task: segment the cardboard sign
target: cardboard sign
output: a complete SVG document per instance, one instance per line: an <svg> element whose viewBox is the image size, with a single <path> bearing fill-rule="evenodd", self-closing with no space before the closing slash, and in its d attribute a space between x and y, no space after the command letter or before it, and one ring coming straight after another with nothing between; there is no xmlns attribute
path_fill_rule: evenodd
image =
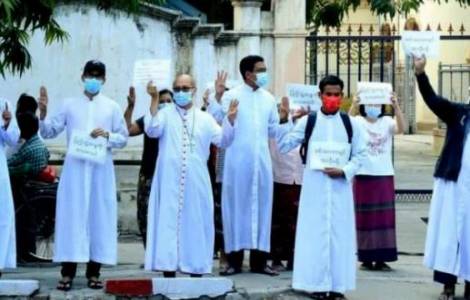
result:
<svg viewBox="0 0 470 300"><path fill-rule="evenodd" d="M68 155L77 159L88 161L93 163L102 164L105 162L107 153L107 141L104 137L92 138L89 133L76 131L72 133L69 142L67 155Z"/></svg>
<svg viewBox="0 0 470 300"><path fill-rule="evenodd" d="M318 86L298 84L287 84L286 89L287 95L290 101L290 108L295 110L297 109L310 107L311 111L316 111L320 109L321 105L321 101L318 95L319 90Z"/></svg>
<svg viewBox="0 0 470 300"><path fill-rule="evenodd" d="M135 62L134 68L134 72L133 83L135 87L146 87L149 81L153 81L153 82L158 88L171 86L171 64L170 60L160 59L151 59L147 60L139 60Z"/></svg>
<svg viewBox="0 0 470 300"><path fill-rule="evenodd" d="M391 97L393 90L391 83L373 82L357 82L357 93L360 100L360 104L366 105L375 104L391 104Z"/></svg>
<svg viewBox="0 0 470 300"><path fill-rule="evenodd" d="M326 168L335 168L342 169L349 162L351 151L351 145L348 143L326 142L312 142L309 146L308 150L310 159L309 164L310 168L314 170L322 170Z"/></svg>
<svg viewBox="0 0 470 300"><path fill-rule="evenodd" d="M439 56L440 37L438 32L426 31L423 32L419 31L404 31L401 38L403 48L406 54L410 56L422 57L431 58L438 58Z"/></svg>

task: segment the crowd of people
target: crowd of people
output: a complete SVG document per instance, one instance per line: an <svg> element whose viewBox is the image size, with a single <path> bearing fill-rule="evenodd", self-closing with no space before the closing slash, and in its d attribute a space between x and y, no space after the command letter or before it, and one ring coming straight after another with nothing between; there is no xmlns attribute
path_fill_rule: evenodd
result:
<svg viewBox="0 0 470 300"><path fill-rule="evenodd" d="M144 135L144 143L137 195L137 218L145 249L145 270L163 272L164 278L176 277L177 272L197 277L212 273L214 257L220 258L220 275L228 276L242 273L245 250L250 250L249 262L250 272L274 276L285 270L293 270L292 287L308 293L315 299L346 300L344 293L356 287L356 261L362 262L361 268L371 271L390 271L389 262L397 261L394 173L392 158L392 136L404 133L405 121L395 94L390 95L390 105L365 105L355 96L349 114L341 111L344 83L339 77L328 75L319 82L321 110L291 109L290 100L285 96L279 104L266 88L269 82L269 71L262 57L251 55L240 60L241 85L228 89L226 72L218 72L212 92L205 92L202 109L195 106L196 83L190 74L176 76L171 90L159 90L152 81L147 85L151 106L146 114L133 121L133 111L137 100L134 88L129 89L128 104L124 114L116 102L100 93L106 81L106 66L97 60L86 62L82 76L84 93L61 101L60 109L52 116L48 113L49 99L46 88L41 86L39 99L23 94L18 101L14 118L7 101L0 100L1 123L0 130L0 269L11 268L34 251L34 238L28 237L27 216L15 216L14 209L22 201L21 190L25 181L47 177L49 154L43 140L55 138L66 130L68 146L73 135L80 132L105 142L107 148L104 161L100 163L66 154L58 186L55 225L54 261L63 264L57 289L67 291L72 288L78 263L87 263L86 275L89 289L101 289L100 270L102 264L113 265L117 264L117 212L116 183L112 150L125 147L129 136ZM452 103L435 94L425 73L426 58L414 58L414 67L419 88L425 101L434 113L447 124L447 139L435 173L435 185L426 244L425 265L435 271L435 280L445 285L440 300L453 299L458 276L465 280L465 299L470 300L470 223L467 216L470 206L470 146L467 138L470 109L467 105ZM322 148L346 149L344 163L335 167L319 167L317 155Z"/></svg>

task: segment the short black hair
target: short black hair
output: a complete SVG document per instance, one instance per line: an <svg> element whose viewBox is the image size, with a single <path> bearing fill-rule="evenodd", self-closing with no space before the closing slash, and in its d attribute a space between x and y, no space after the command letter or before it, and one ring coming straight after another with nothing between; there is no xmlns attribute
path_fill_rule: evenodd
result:
<svg viewBox="0 0 470 300"><path fill-rule="evenodd" d="M329 85L339 85L342 91L344 87L344 83L339 77L332 75L327 75L320 81L319 86L320 92L323 93L326 86Z"/></svg>
<svg viewBox="0 0 470 300"><path fill-rule="evenodd" d="M167 89L162 89L164 90L159 91L159 96L161 96L165 94L170 94L170 95L173 100L173 92L171 90Z"/></svg>
<svg viewBox="0 0 470 300"><path fill-rule="evenodd" d="M18 126L20 130L21 136L21 138L28 140L36 134L38 133L39 127L39 121L36 115L31 112L26 111L28 112L19 113L17 116L17 120Z"/></svg>
<svg viewBox="0 0 470 300"><path fill-rule="evenodd" d="M35 98L25 93L22 93L17 102L16 109L16 114L27 112L31 112L31 113L35 114L38 108L38 104Z"/></svg>
<svg viewBox="0 0 470 300"><path fill-rule="evenodd" d="M91 60L86 63L84 67L83 74L85 76L104 77L106 76L106 67L104 63L98 60Z"/></svg>
<svg viewBox="0 0 470 300"><path fill-rule="evenodd" d="M248 72L253 72L254 70L255 64L259 62L264 62L264 58L260 56L256 55L251 55L244 57L240 62L240 67L239 65L240 71L240 72L244 80L246 79L246 77L245 73Z"/></svg>
<svg viewBox="0 0 470 300"><path fill-rule="evenodd" d="M367 117L367 115L365 111L365 105L359 105L359 114L364 117ZM379 118L384 116L386 111L386 105L381 105L381 115L380 113Z"/></svg>

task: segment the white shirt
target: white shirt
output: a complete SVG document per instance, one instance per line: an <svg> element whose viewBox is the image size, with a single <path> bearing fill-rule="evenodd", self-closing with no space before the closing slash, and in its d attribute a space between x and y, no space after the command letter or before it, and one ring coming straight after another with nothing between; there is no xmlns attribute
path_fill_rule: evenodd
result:
<svg viewBox="0 0 470 300"><path fill-rule="evenodd" d="M367 143L367 158L364 162L357 175L386 176L394 176L394 170L392 160L392 142L396 126L396 122L392 117L386 116L379 118L376 122L372 123L361 116L354 117L359 125L367 135L368 142Z"/></svg>
<svg viewBox="0 0 470 300"><path fill-rule="evenodd" d="M280 153L276 143L275 139L270 139L270 149L273 166L273 176L274 182L289 185L301 185L302 183L304 167L299 152L301 147L298 147L285 154Z"/></svg>

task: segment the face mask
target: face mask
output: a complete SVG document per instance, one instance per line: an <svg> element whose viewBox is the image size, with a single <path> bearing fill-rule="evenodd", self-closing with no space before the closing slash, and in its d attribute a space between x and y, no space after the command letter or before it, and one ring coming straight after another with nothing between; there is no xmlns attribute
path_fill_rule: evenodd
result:
<svg viewBox="0 0 470 300"><path fill-rule="evenodd" d="M370 106L366 106L364 107L366 116L373 119L378 119L381 114L382 114L382 110L381 107Z"/></svg>
<svg viewBox="0 0 470 300"><path fill-rule="evenodd" d="M322 96L322 106L324 110L325 113L332 114L336 113L340 108L341 104L341 99L343 99L339 96Z"/></svg>
<svg viewBox="0 0 470 300"><path fill-rule="evenodd" d="M94 78L86 78L84 81L85 91L93 95L99 93L101 89L102 85L102 81L98 79Z"/></svg>
<svg viewBox="0 0 470 300"><path fill-rule="evenodd" d="M164 108L168 107L172 104L170 103L160 103L158 107L160 110Z"/></svg>
<svg viewBox="0 0 470 300"><path fill-rule="evenodd" d="M191 92L187 92L179 91L181 92L177 92L174 94L174 98L175 104L181 107L182 107L186 106L192 102L192 94Z"/></svg>
<svg viewBox="0 0 470 300"><path fill-rule="evenodd" d="M257 73L257 75L256 84L260 87L264 87L268 85L269 81L269 76L267 72L263 72L261 73Z"/></svg>

